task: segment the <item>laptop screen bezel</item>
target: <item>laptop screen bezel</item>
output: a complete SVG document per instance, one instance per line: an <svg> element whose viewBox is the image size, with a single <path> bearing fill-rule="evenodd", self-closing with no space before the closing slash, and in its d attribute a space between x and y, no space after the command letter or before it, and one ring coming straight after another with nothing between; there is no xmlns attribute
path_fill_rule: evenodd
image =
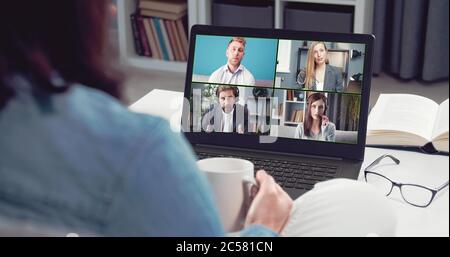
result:
<svg viewBox="0 0 450 257"><path fill-rule="evenodd" d="M366 137L369 102L371 84L373 52L374 36L365 34L350 34L296 31L275 29L261 29L247 28L225 27L202 25L194 25L191 30L189 55L187 67L184 95L185 99L190 99L193 72L194 56L197 35L226 36L237 36L257 38L318 41L331 42L354 43L365 44L365 51L363 79L358 136L357 144L345 144L295 139L283 138L279 137L275 143L267 144L259 143L259 135L246 135L222 133L183 132L191 144L195 145L198 144L229 147L233 147L294 154L314 155L326 157L332 157L356 160L363 160L364 156Z"/></svg>

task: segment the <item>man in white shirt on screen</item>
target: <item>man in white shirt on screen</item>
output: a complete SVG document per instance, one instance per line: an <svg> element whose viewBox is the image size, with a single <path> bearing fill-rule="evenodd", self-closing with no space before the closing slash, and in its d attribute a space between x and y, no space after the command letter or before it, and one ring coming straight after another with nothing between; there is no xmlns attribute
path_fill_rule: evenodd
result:
<svg viewBox="0 0 450 257"><path fill-rule="evenodd" d="M214 72L210 77L208 83L228 84L255 86L255 79L251 72L243 65L241 63L245 54L245 50L246 42L245 38L239 37L233 37L230 41L227 48L226 52L226 56L228 60L227 64L221 67Z"/></svg>

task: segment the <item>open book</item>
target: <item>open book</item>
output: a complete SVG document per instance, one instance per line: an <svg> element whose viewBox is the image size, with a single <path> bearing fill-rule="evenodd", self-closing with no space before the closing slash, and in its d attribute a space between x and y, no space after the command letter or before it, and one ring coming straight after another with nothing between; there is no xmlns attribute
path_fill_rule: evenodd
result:
<svg viewBox="0 0 450 257"><path fill-rule="evenodd" d="M422 147L430 144L438 151L445 152L449 152L449 98L439 105L435 102L427 98L421 96L405 94L381 94L371 112L368 119L367 137L366 144L371 145L405 146Z"/></svg>

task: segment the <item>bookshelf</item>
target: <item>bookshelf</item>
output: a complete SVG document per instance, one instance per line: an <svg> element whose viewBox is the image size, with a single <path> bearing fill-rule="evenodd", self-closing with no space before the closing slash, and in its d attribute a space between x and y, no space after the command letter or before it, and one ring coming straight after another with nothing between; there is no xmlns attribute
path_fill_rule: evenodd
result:
<svg viewBox="0 0 450 257"><path fill-rule="evenodd" d="M126 65L146 69L167 71L176 72L186 72L187 64L186 62L160 60L137 55L134 48L133 33L131 25L130 15L136 11L137 0L117 0L117 5L118 15L117 19L118 27L119 52L121 61ZM197 10L199 8L206 8L198 3L202 1L188 0L188 23L189 28L194 24L200 21L201 16Z"/></svg>
<svg viewBox="0 0 450 257"><path fill-rule="evenodd" d="M305 92L297 92L296 94L294 90L284 90L283 96L283 100L282 115L278 114L277 117L281 121L278 123L282 126L297 126L304 121L305 110L306 106L306 102L304 101L305 97ZM295 115L296 111L301 111L300 117ZM302 98L298 97L302 94ZM290 92L292 92L290 96Z"/></svg>

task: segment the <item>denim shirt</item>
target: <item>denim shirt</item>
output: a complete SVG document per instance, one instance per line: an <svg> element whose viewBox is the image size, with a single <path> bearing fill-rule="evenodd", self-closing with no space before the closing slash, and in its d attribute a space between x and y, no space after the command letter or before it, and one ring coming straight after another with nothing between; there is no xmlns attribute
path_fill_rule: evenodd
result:
<svg viewBox="0 0 450 257"><path fill-rule="evenodd" d="M182 136L172 132L168 123L159 118L131 112L115 99L102 92L80 85L73 86L68 92L61 94L48 94L31 89L29 82L23 77L14 77L10 82L16 90L16 95L0 112L0 216L69 230L74 232L85 231L99 235L116 236L221 236L225 235L205 177L197 170L192 150ZM244 236L277 236L274 232L262 226L253 225L240 232Z"/></svg>

